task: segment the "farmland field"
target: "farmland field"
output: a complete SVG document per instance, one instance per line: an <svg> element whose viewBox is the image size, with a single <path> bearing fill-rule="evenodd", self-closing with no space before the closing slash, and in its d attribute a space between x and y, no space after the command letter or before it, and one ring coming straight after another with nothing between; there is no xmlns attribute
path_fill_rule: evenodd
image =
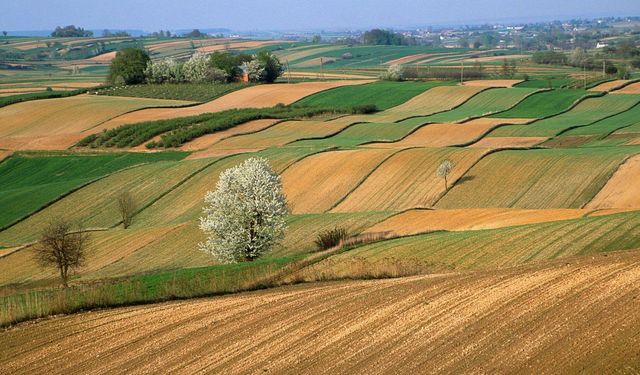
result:
<svg viewBox="0 0 640 375"><path fill-rule="evenodd" d="M519 103L514 108L489 117L510 118L541 118L553 115L561 112L567 109L579 99L587 94L581 90L556 89L551 91L543 91L529 96Z"/></svg>

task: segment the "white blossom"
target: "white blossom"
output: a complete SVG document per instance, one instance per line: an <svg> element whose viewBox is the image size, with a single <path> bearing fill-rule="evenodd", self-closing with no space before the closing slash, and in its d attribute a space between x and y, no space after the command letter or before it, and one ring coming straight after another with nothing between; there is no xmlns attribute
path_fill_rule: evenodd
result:
<svg viewBox="0 0 640 375"><path fill-rule="evenodd" d="M183 70L184 78L189 82L194 83L198 83L205 82L207 79L209 69L208 64L208 56L205 54L195 53L189 60L185 62L183 66Z"/></svg>
<svg viewBox="0 0 640 375"><path fill-rule="evenodd" d="M275 243L283 238L286 225L285 219L289 211L283 191L280 177L271 167L268 161L262 158L250 158L241 164L222 172L215 190L207 193L205 197L204 217L200 218L200 227L207 236L206 242L200 244L200 249L212 255L222 263L230 263L253 260L270 250Z"/></svg>
<svg viewBox="0 0 640 375"><path fill-rule="evenodd" d="M400 81L404 80L405 71L403 66L398 64L394 64L389 66L385 75L384 74L384 79L392 81Z"/></svg>
<svg viewBox="0 0 640 375"><path fill-rule="evenodd" d="M265 73L265 67L255 58L249 62L245 63L244 67L249 79L249 81L254 82L259 82L263 80Z"/></svg>
<svg viewBox="0 0 640 375"><path fill-rule="evenodd" d="M151 61L149 62L145 71L145 75L147 79L147 82L154 83L178 83L183 81L182 64L173 59L167 58L155 62Z"/></svg>

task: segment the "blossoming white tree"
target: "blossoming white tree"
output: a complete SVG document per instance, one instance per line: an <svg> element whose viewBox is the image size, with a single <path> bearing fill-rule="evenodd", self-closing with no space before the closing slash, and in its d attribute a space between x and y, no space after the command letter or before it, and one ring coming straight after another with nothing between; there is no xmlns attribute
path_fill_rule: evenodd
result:
<svg viewBox="0 0 640 375"><path fill-rule="evenodd" d="M283 237L286 224L285 219L289 211L283 191L280 177L271 167L265 158L250 158L241 164L225 171L221 174L215 190L207 193L205 199L204 215L200 220L200 227L207 236L206 242L200 244L200 249L211 254L221 263L233 263L243 261L252 261L269 251L275 243Z"/></svg>
<svg viewBox="0 0 640 375"><path fill-rule="evenodd" d="M157 61L149 61L149 62L145 71L145 75L148 82L153 83L167 83L165 82L174 83L180 82L183 80L182 73L182 64L173 59L167 58Z"/></svg>
<svg viewBox="0 0 640 375"><path fill-rule="evenodd" d="M206 54L196 53L189 60L184 63L183 67L183 71L184 77L188 82L195 83L206 82L209 69L208 62L208 57Z"/></svg>
<svg viewBox="0 0 640 375"><path fill-rule="evenodd" d="M437 175L442 178L444 179L445 185L445 190L449 189L448 188L448 182L447 180L449 175L452 171L454 167L454 163L450 160L446 159L446 160L442 161L440 165L438 166L437 171Z"/></svg>
<svg viewBox="0 0 640 375"><path fill-rule="evenodd" d="M265 73L265 69L258 60L254 59L244 64L245 69L249 79L252 82L259 82L263 80Z"/></svg>
<svg viewBox="0 0 640 375"><path fill-rule="evenodd" d="M404 79L405 71L403 66L398 64L394 64L389 66L383 78L387 80L394 81L403 81Z"/></svg>

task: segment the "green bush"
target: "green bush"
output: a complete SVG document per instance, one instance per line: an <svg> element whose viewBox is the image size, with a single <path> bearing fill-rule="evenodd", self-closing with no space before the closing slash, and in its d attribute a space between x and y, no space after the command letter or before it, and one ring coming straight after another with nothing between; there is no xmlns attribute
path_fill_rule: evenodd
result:
<svg viewBox="0 0 640 375"><path fill-rule="evenodd" d="M351 112L353 114L369 114L374 113L378 111L377 106L373 104L368 104L364 105L361 105L353 106Z"/></svg>
<svg viewBox="0 0 640 375"><path fill-rule="evenodd" d="M145 50L138 48L124 48L117 53L115 58L111 62L108 78L107 77L108 82L115 83L121 81L125 84L134 84L143 83L145 80L145 70L150 59L149 55Z"/></svg>
<svg viewBox="0 0 640 375"><path fill-rule="evenodd" d="M326 250L337 246L347 240L349 236L348 232L345 228L341 227L335 227L335 228L323 231L318 234L316 240L314 241L316 245L318 250Z"/></svg>

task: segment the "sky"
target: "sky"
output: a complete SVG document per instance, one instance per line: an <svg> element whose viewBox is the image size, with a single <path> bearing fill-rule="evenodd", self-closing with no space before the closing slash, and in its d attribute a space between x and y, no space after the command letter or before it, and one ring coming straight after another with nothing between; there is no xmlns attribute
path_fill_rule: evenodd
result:
<svg viewBox="0 0 640 375"><path fill-rule="evenodd" d="M640 0L412 0L176 0L0 0L0 30L50 30L56 26L73 24L88 29L134 29L152 31L161 29L218 28L247 31L256 30L284 30L359 29L371 27L387 27L476 24L486 22L522 22L578 18L591 18L607 16L640 16Z"/></svg>

